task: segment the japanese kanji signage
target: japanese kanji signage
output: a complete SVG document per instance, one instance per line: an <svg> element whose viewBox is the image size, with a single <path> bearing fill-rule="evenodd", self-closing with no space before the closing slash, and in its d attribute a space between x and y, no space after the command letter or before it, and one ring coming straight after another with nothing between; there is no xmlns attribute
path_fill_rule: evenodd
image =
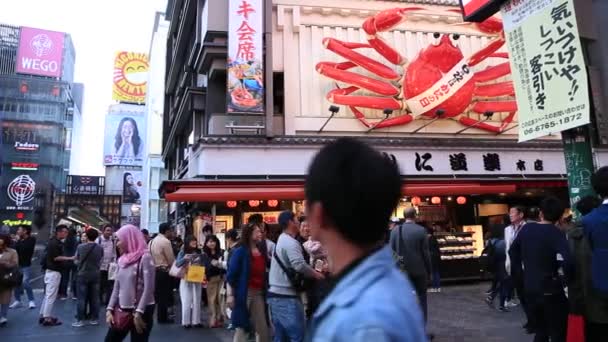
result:
<svg viewBox="0 0 608 342"><path fill-rule="evenodd" d="M519 141L525 141L590 123L587 78L574 10L573 0L541 0L533 1L511 0L501 9L510 55L510 61L515 87L520 126L519 133Z"/></svg>
<svg viewBox="0 0 608 342"><path fill-rule="evenodd" d="M227 112L247 112L264 113L264 67L263 28L263 0L229 0L229 38L227 92Z"/></svg>

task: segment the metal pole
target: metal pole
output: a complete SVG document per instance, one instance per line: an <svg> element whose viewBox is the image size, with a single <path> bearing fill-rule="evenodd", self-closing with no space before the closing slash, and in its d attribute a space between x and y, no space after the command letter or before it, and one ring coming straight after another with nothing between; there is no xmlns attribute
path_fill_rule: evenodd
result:
<svg viewBox="0 0 608 342"><path fill-rule="evenodd" d="M274 103L273 99L274 95L273 88L273 62L272 55L273 51L272 38L272 0L264 0L264 37L265 47L264 62L265 74L264 72L265 84L265 134L267 138L272 138L274 135L273 127L274 107Z"/></svg>

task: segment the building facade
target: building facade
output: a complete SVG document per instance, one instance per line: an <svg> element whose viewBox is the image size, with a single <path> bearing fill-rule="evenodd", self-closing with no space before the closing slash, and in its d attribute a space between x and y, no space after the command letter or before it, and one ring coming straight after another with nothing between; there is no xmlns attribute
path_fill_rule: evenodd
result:
<svg viewBox="0 0 608 342"><path fill-rule="evenodd" d="M72 141L73 123L80 120L80 109L83 93L83 86L73 83L75 51L69 34L16 26L0 25L0 119L2 130L0 188L0 223L11 225L22 223L32 223L40 229L46 228L51 220L53 197L64 190L70 164Z"/></svg>
<svg viewBox="0 0 608 342"><path fill-rule="evenodd" d="M169 217L177 222L185 216L194 220L200 211L231 217L228 225L239 226L250 212L275 212L280 208L301 209L304 179L310 160L322 145L340 136L354 136L365 140L398 162L404 179L404 205L412 205L412 200L447 204L462 196L460 211L464 219L450 218L450 224L460 226L482 223L489 218L503 214L513 203L536 204L541 196L555 194L567 200L564 156L560 136L554 135L519 144L517 116L512 108L513 94L501 91L484 92L510 80L508 70L486 79L487 88L477 87L461 112L451 114L450 109L437 108L412 118L387 95L382 99L369 91L361 94L375 99L347 98L349 85L344 79L381 79L382 73L398 72L398 80L386 82L378 87L397 87L400 96L417 87L414 75L425 80L424 69L415 69L424 50L431 57L435 48L450 46L460 50L463 56L470 56L480 51L497 36L474 25L463 25L457 0L395 1L347 0L280 0L264 1L265 72L265 111L256 114L227 112L226 82L232 76L226 72L229 40L229 18L238 17L239 12L230 13L228 2L171 0L167 8L167 18L170 22L167 44L166 94L163 121L163 157L170 179L162 185L161 194L171 203ZM424 9L405 13L402 23L377 34L405 58L396 64L372 49L359 46L368 43L369 34L363 29L364 22L381 11L398 7L416 7ZM484 78L498 70L504 70L506 46L502 46L493 57L485 59L467 71ZM355 66L378 63L375 73ZM357 65L345 63L349 58L357 58ZM434 99L415 97L423 104ZM403 77L404 65L412 76ZM340 45L340 41L354 43Z"/></svg>
<svg viewBox="0 0 608 342"><path fill-rule="evenodd" d="M147 120L146 156L144 160L143 175L145 185L142 194L141 223L141 227L147 229L152 233L157 232L159 224L165 220L167 207L165 201L159 197L158 189L163 181L167 179L167 171L162 160L162 135L158 133L162 131L164 100L164 93L166 61L166 42L169 23L165 20L164 13L157 13L155 19L149 54L149 62L150 66L147 85L146 114Z"/></svg>

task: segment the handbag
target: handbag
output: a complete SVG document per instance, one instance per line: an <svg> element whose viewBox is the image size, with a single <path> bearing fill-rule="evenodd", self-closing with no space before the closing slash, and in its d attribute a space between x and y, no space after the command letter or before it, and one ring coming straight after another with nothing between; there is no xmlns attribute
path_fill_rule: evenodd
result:
<svg viewBox="0 0 608 342"><path fill-rule="evenodd" d="M173 277L182 279L186 273L186 267L184 266L178 267L176 264L176 262L174 262L171 267L169 271L169 275Z"/></svg>
<svg viewBox="0 0 608 342"><path fill-rule="evenodd" d="M108 269L108 280L114 281L116 278L116 277L118 270L118 264L115 262L113 262L109 264Z"/></svg>
<svg viewBox="0 0 608 342"><path fill-rule="evenodd" d="M296 292L305 292L307 288L307 283L306 285L305 277L300 273L291 268L286 268L278 256L275 248L274 256L275 260L276 260L280 267L286 275Z"/></svg>
<svg viewBox="0 0 608 342"><path fill-rule="evenodd" d="M135 309L122 309L117 306L113 311L113 323L112 328L116 330L122 331L126 331L131 330L134 324L134 315ZM133 306L135 307L137 303L137 291L139 283L139 278L141 263L141 258L137 265L136 279L135 288L135 296Z"/></svg>
<svg viewBox="0 0 608 342"><path fill-rule="evenodd" d="M17 287L21 285L23 280L23 275L18 266L10 268L0 268L0 287L7 288L13 288Z"/></svg>
<svg viewBox="0 0 608 342"><path fill-rule="evenodd" d="M204 266L194 265L190 265L188 268L185 278L186 282L200 283L204 283L206 279L205 278L205 268Z"/></svg>
<svg viewBox="0 0 608 342"><path fill-rule="evenodd" d="M585 325L584 320L582 316L573 314L569 314L568 316L567 333L567 337L566 342L585 342Z"/></svg>

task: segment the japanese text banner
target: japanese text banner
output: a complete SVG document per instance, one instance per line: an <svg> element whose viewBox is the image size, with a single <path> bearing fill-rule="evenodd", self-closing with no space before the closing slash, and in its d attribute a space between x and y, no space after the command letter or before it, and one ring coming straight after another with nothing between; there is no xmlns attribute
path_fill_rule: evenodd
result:
<svg viewBox="0 0 608 342"><path fill-rule="evenodd" d="M519 141L526 141L590 123L587 75L572 0L549 0L533 1L511 0L501 10L504 21L518 108L519 134Z"/></svg>
<svg viewBox="0 0 608 342"><path fill-rule="evenodd" d="M264 11L263 0L229 0L229 27L228 46L227 111L233 112L264 113L264 86L263 23L263 17Z"/></svg>

